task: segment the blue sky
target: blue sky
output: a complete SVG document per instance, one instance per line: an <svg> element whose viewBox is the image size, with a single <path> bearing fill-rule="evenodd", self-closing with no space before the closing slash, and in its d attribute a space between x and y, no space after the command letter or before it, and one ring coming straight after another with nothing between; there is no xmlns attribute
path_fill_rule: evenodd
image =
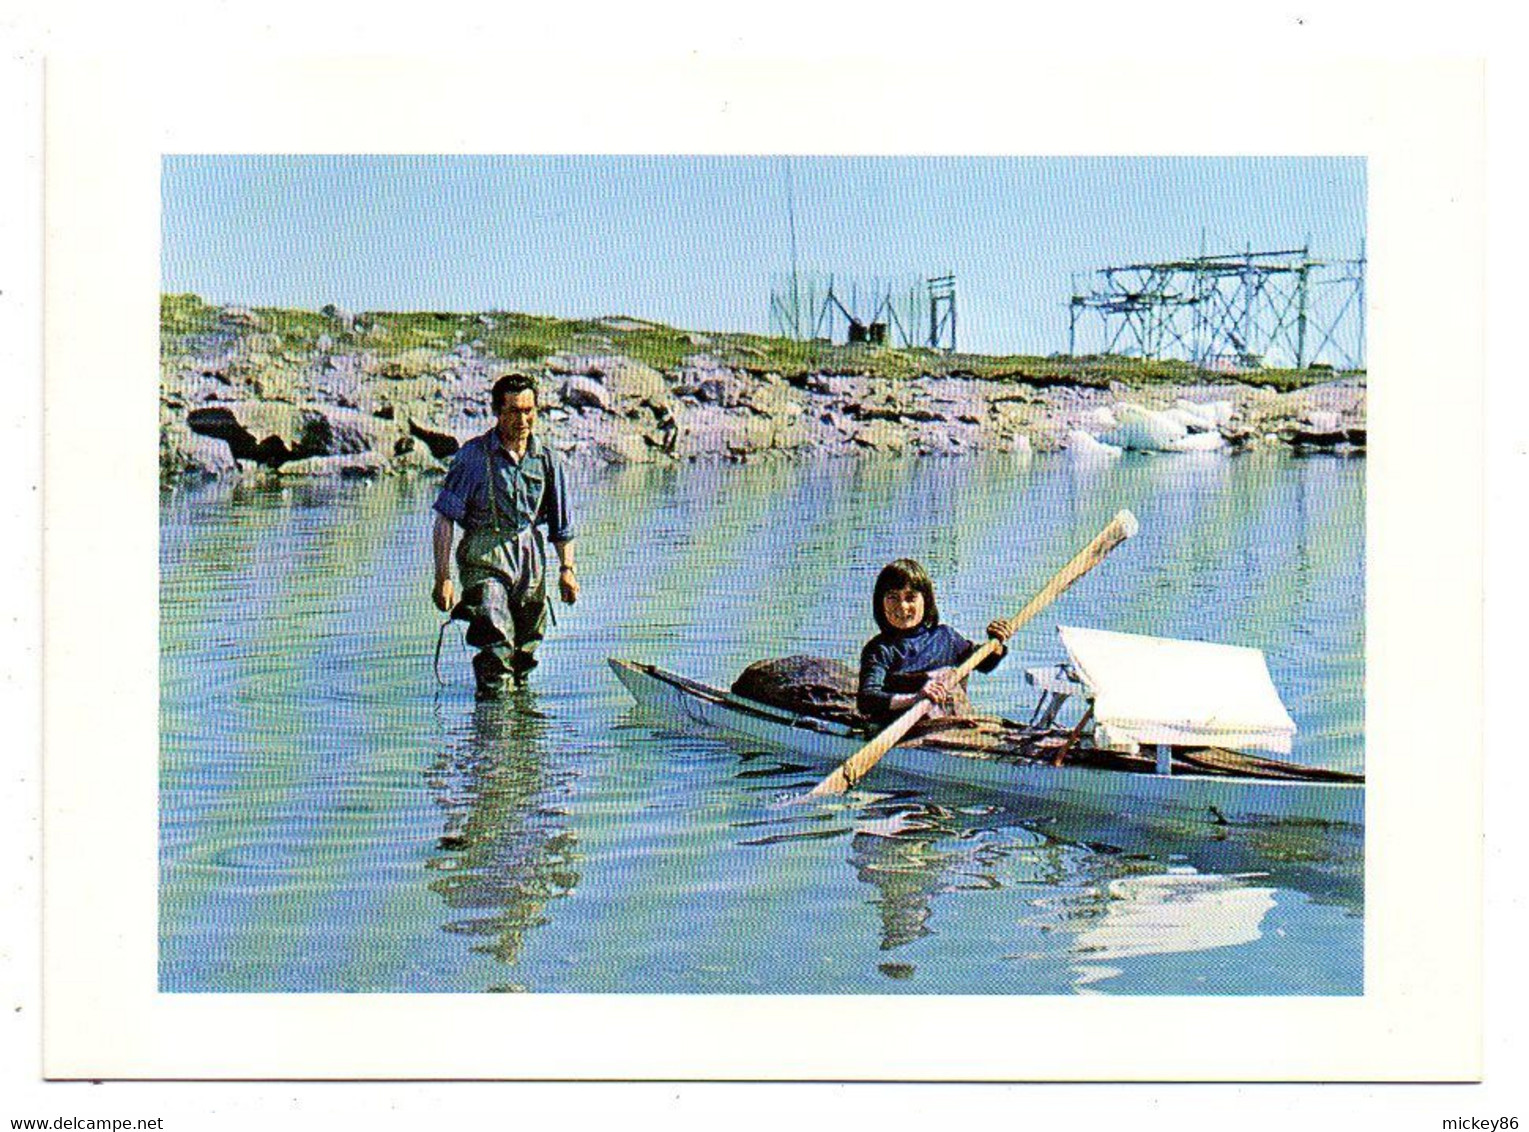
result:
<svg viewBox="0 0 1529 1132"><path fill-rule="evenodd" d="M629 314L692 329L766 331L770 281L790 269L785 158L765 156L185 156L164 160L162 282L165 291L194 291L213 301L316 309L330 301L354 310L514 310L563 316ZM796 157L788 159L796 200L798 260L802 269L895 279L951 271L957 275L961 349L1047 353L1065 348L1072 275L1110 264L1193 255L1204 237L1209 252L1298 247L1309 238L1313 254L1339 259L1358 255L1365 227L1365 170L1362 158L1134 158Z"/></svg>

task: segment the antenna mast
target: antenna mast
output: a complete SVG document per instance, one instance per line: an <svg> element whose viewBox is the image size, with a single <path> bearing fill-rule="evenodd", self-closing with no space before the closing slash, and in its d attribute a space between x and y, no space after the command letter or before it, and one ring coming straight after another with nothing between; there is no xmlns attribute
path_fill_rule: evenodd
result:
<svg viewBox="0 0 1529 1132"><path fill-rule="evenodd" d="M797 339L801 339L798 273L797 240L794 201L794 186L791 163L791 159L788 155L784 160L788 203L788 216L790 251L792 268L791 285L791 314L792 336Z"/></svg>

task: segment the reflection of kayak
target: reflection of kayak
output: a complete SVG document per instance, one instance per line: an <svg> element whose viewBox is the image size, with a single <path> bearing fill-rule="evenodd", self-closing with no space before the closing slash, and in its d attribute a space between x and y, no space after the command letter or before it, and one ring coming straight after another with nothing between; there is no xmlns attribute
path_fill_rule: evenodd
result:
<svg viewBox="0 0 1529 1132"><path fill-rule="evenodd" d="M1073 950L1092 961L1199 951L1244 944L1260 939L1263 918L1275 903L1275 889L1250 882L1268 875L1259 873L1231 876L1199 873L1191 869L1175 869L1163 874L1121 877L1107 882L1104 899L1081 921Z"/></svg>
<svg viewBox="0 0 1529 1132"><path fill-rule="evenodd" d="M1363 778L1219 749L1173 748L1170 773L1158 773L1160 761L1150 756L1085 746L1067 750L1061 765L1054 765L1066 733L1050 728L1033 728L997 719L950 722L893 747L879 767L915 778L977 788L1004 798L1058 803L1092 813L1218 821L1287 820L1364 824ZM612 658L609 665L641 706L674 724L727 732L797 754L820 766L834 767L865 744L869 736L858 728L759 702L648 665Z"/></svg>

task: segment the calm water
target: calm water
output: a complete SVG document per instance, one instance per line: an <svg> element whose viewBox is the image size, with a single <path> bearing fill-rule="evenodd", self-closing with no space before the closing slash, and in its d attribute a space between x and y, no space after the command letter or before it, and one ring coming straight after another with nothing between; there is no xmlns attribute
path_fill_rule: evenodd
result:
<svg viewBox="0 0 1529 1132"><path fill-rule="evenodd" d="M882 778L877 793L818 808L780 805L817 777L780 756L719 738L680 734L638 714L603 662L610 655L647 660L723 686L752 658L806 652L852 660L872 630L868 594L881 564L910 553L931 569L944 619L975 637L992 616L1010 614L1121 506L1135 510L1143 532L1014 639L1011 659L972 687L979 709L1028 714L1022 667L1060 659L1057 623L1257 645L1299 726L1296 759L1350 770L1363 768L1363 462L1252 456L1135 458L1095 471L1054 459L625 470L576 479L583 600L553 627L532 687L510 704L477 706L459 628L448 630L439 688L431 664L439 619L429 601L428 482L178 490L162 498L161 988L170 991L459 991L875 993L1353 994L1362 991L1363 871L1359 839L1302 829L1136 829Z"/></svg>

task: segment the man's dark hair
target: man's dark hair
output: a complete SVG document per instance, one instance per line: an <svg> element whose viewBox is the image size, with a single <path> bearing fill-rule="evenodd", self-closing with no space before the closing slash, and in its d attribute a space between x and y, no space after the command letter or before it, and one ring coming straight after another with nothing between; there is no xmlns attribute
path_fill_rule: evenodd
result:
<svg viewBox="0 0 1529 1132"><path fill-rule="evenodd" d="M873 613L877 624L883 632L895 631L886 617L884 610L884 598L890 591L911 588L922 594L924 601L923 628L929 628L939 624L939 616L935 600L933 583L925 568L918 562L910 558L895 560L882 569L875 584L873 596Z"/></svg>
<svg viewBox="0 0 1529 1132"><path fill-rule="evenodd" d="M528 374L513 372L504 375L497 380L492 388L491 397L491 407L494 413L498 414L508 398L522 392L529 391L536 395L537 389L536 382Z"/></svg>

